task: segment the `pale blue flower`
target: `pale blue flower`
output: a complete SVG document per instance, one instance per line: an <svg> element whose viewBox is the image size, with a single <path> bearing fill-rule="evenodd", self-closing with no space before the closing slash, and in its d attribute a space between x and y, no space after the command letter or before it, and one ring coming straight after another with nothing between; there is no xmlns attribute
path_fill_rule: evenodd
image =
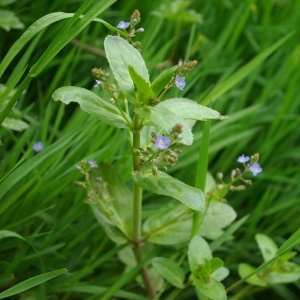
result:
<svg viewBox="0 0 300 300"><path fill-rule="evenodd" d="M37 153L43 150L44 150L45 146L44 146L43 142L39 141L34 144L32 150L33 148L33 151Z"/></svg>
<svg viewBox="0 0 300 300"><path fill-rule="evenodd" d="M98 87L102 85L103 82L100 80L96 80L96 85L95 83L94 87Z"/></svg>
<svg viewBox="0 0 300 300"><path fill-rule="evenodd" d="M130 22L120 21L118 25L117 24L117 28L121 29L125 29L129 27L130 26Z"/></svg>
<svg viewBox="0 0 300 300"><path fill-rule="evenodd" d="M241 163L245 163L249 161L250 157L249 159L249 156L244 156L244 153L242 156L238 157L237 162Z"/></svg>
<svg viewBox="0 0 300 300"><path fill-rule="evenodd" d="M254 163L253 164L249 166L249 170L252 172L253 176L255 176L260 173L262 172L262 168L260 167L259 163L256 162Z"/></svg>
<svg viewBox="0 0 300 300"><path fill-rule="evenodd" d="M180 77L176 75L175 80L175 85L181 90L183 90L186 84L185 80Z"/></svg>
<svg viewBox="0 0 300 300"><path fill-rule="evenodd" d="M92 159L87 161L90 167L93 168L98 168L99 167L97 163L93 160Z"/></svg>
<svg viewBox="0 0 300 300"><path fill-rule="evenodd" d="M157 135L155 141L155 145L158 149L163 150L167 149L169 146L171 142L171 141L169 137L165 137L160 135Z"/></svg>

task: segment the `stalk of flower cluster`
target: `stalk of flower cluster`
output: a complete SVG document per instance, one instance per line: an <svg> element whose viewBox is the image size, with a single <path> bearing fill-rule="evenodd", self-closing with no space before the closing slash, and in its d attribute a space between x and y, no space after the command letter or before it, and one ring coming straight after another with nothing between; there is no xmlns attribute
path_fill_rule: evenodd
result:
<svg viewBox="0 0 300 300"><path fill-rule="evenodd" d="M143 260L142 250L142 245L143 243L141 238L142 218L142 193L143 189L135 183L133 185L133 238L132 236L133 250L138 264ZM141 132L140 117L135 113L133 121L133 127L132 131L133 137L133 149L140 149L140 130ZM146 267L144 265L141 269L141 274L149 296L153 298L156 292L152 284ZM139 154L133 151L133 171L136 172L140 171L140 158Z"/></svg>

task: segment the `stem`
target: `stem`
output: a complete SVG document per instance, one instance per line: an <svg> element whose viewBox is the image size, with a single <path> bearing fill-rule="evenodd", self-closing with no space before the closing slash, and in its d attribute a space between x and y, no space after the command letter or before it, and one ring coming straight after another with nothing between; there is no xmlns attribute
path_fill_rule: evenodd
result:
<svg viewBox="0 0 300 300"><path fill-rule="evenodd" d="M139 247L139 245L141 238L141 222L142 200L142 188L140 187L135 183L133 185L133 235L132 239L135 246L135 247ZM133 125L133 148L135 149L139 149L140 147L140 132L139 117L136 113L134 116ZM140 169L140 159L139 154L134 151L133 152L133 171L138 172Z"/></svg>
<svg viewBox="0 0 300 300"><path fill-rule="evenodd" d="M138 263L142 261L142 249L143 243L141 235L142 221L142 194L143 190L135 182L133 185L133 233L132 240L133 248L136 259ZM141 128L140 121L140 117L136 114L134 115L132 132L133 136L133 149L140 149L140 132ZM154 298L156 293L154 288L152 284L147 270L144 265L141 269L141 274L149 296ZM133 171L139 172L141 167L139 154L133 151Z"/></svg>
<svg viewBox="0 0 300 300"><path fill-rule="evenodd" d="M134 201L133 206L133 242L135 246L135 247L139 247L139 245L141 241L141 221L142 201L142 188L138 186L134 183L133 188L133 197Z"/></svg>

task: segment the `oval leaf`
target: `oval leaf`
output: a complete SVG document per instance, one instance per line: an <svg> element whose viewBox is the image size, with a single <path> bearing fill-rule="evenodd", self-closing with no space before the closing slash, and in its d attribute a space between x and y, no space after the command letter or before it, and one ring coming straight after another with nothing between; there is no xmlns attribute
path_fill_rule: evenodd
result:
<svg viewBox="0 0 300 300"><path fill-rule="evenodd" d="M107 36L104 41L104 46L107 58L114 75L122 91L125 96L129 101L134 102L135 100L134 85L128 70L129 66L133 68L137 74L141 76L146 82L149 82L149 77L148 70L146 66L145 62L140 53L131 45L127 41L120 37L114 36Z"/></svg>
<svg viewBox="0 0 300 300"><path fill-rule="evenodd" d="M188 259L191 272L196 276L199 270L199 266L205 264L205 259L209 259L208 260L212 259L212 254L208 244L202 237L198 236L194 236L191 241L189 245L188 252Z"/></svg>
<svg viewBox="0 0 300 300"><path fill-rule="evenodd" d="M253 273L256 269L254 268L250 265L245 263L241 263L238 268L238 272L241 278L244 278ZM261 278L256 274L253 274L252 276L246 279L246 283L247 282L253 285L260 286L264 287L268 285L266 281Z"/></svg>
<svg viewBox="0 0 300 300"><path fill-rule="evenodd" d="M263 234L256 234L255 237L255 239L257 243L263 258L264 262L266 262L270 260L276 255L278 248L274 241L267 236Z"/></svg>
<svg viewBox="0 0 300 300"><path fill-rule="evenodd" d="M198 233L203 236L206 236L219 231L223 228L232 223L235 219L237 215L233 208L230 206L224 203L218 202L210 202L210 203L205 214Z"/></svg>
<svg viewBox="0 0 300 300"><path fill-rule="evenodd" d="M137 108L136 107L135 112L150 122L145 125L154 125L158 126L167 132L173 127L177 124L182 124L182 131L181 135L183 142L187 145L191 145L193 142L193 135L189 126L185 120L176 114L168 109L170 108L158 106L153 107L149 107Z"/></svg>
<svg viewBox="0 0 300 300"><path fill-rule="evenodd" d="M181 243L189 241L192 225L190 209L180 203L176 203L176 206L172 207L164 207L145 221L143 226L143 230L146 236L147 236L147 240L153 243L164 245L168 245Z"/></svg>
<svg viewBox="0 0 300 300"><path fill-rule="evenodd" d="M97 191L97 200L93 203L91 205L95 214L100 222L100 220L109 228L108 224L115 226L126 236L130 239L132 238L132 231L133 227L132 223L133 203L133 199L131 191L129 190L120 176L110 164L105 163L101 163L98 168L93 169L90 173L90 180L91 184L87 191L93 194ZM100 210L102 212L96 213L96 210ZM99 205L99 201L102 201L101 205ZM100 177L102 181L98 181ZM110 213L106 214L108 210Z"/></svg>
<svg viewBox="0 0 300 300"><path fill-rule="evenodd" d="M208 297L212 300L226 300L227 298L226 291L222 283L213 279L212 278L209 282L205 282L199 279L192 275L193 279L193 283L199 291L201 293Z"/></svg>
<svg viewBox="0 0 300 300"><path fill-rule="evenodd" d="M178 264L172 260L165 258L161 257L157 257L152 260L152 263L154 267L160 275L166 279L169 283L178 288L183 289L186 287L183 283L185 278L185 274L184 272Z"/></svg>
<svg viewBox="0 0 300 300"><path fill-rule="evenodd" d="M178 200L184 204L188 207L195 210L200 211L204 210L205 206L205 200L203 192L199 189L190 186L170 176L165 173L158 171L157 176L154 177L151 172L144 173L134 172L132 173L132 177L135 183L144 189L156 194L173 197Z"/></svg>
<svg viewBox="0 0 300 300"><path fill-rule="evenodd" d="M129 123L131 123L131 119L124 111L122 115L121 114L117 107L105 100L100 97L94 93L86 89L78 87L72 86L64 87L58 89L53 93L52 98L56 101L61 101L66 104L68 104L71 102L75 102L79 104L82 110L92 115L98 117L102 121L110 125L120 128L129 128Z"/></svg>
<svg viewBox="0 0 300 300"><path fill-rule="evenodd" d="M157 106L166 108L182 118L185 119L199 120L201 121L209 119L224 119L225 117L223 116L218 112L208 107L199 104L195 101L189 99L183 98L172 98L159 103Z"/></svg>

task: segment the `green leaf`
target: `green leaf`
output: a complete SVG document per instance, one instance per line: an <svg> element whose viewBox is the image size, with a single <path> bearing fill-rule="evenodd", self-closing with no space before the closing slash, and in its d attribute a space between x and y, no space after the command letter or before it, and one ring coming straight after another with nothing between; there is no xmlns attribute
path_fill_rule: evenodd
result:
<svg viewBox="0 0 300 300"><path fill-rule="evenodd" d="M212 259L212 254L208 244L202 237L198 236L194 236L190 242L188 250L188 259L191 272L196 276L198 275L200 266L205 264L205 259Z"/></svg>
<svg viewBox="0 0 300 300"><path fill-rule="evenodd" d="M211 234L219 231L223 228L232 223L235 219L237 215L233 208L230 206L224 203L218 202L210 202L208 207L204 215L203 216L203 220L199 229L198 233L203 236L207 236Z"/></svg>
<svg viewBox="0 0 300 300"><path fill-rule="evenodd" d="M15 295L16 295L29 289L36 286L48 281L67 272L67 269L63 268L65 269L62 269L46 273L33 277L18 284L6 290L0 294L0 299L1 299Z"/></svg>
<svg viewBox="0 0 300 300"><path fill-rule="evenodd" d="M93 169L90 173L91 186L92 190L90 191L92 195L97 193L98 197L91 205L94 211L99 210L102 212L98 216L103 219L105 216L107 224L111 223L119 229L128 239L132 239L132 229L133 231L132 218L133 206L132 199L133 199L131 191L127 187L122 179L111 165L105 163L101 163L98 168ZM99 200L102 202L99 206Z"/></svg>
<svg viewBox="0 0 300 300"><path fill-rule="evenodd" d="M55 57L58 52L62 49L73 39L86 27L100 14L117 0L101 0L96 2L87 0L82 5L73 16L58 33L49 46L37 62L32 66L30 70L29 75L33 77L37 76L50 62ZM86 9L89 9L86 14L82 16ZM89 7L92 5L91 9Z"/></svg>
<svg viewBox="0 0 300 300"><path fill-rule="evenodd" d="M281 255L291 250L300 244L300 227L287 241L282 244L282 246L278 249L277 254L277 255Z"/></svg>
<svg viewBox="0 0 300 300"><path fill-rule="evenodd" d="M167 85L172 79L175 75L175 72L178 67L177 64L176 66L172 66L172 67L168 69L163 71L153 82L151 85L151 89L152 89L155 96L158 96L164 89Z"/></svg>
<svg viewBox="0 0 300 300"><path fill-rule="evenodd" d="M134 85L129 72L129 65L133 68L137 74L147 82L149 82L149 77L148 70L146 66L145 62L140 53L131 45L127 41L120 37L114 36L107 36L104 41L104 46L107 58L114 75L118 83L121 90L127 99L132 102L136 102L135 101Z"/></svg>
<svg viewBox="0 0 300 300"><path fill-rule="evenodd" d="M219 281L214 278L218 277L213 275L208 277L214 269L220 267L223 263L220 259L216 258L212 258L212 254L208 244L202 237L195 235L190 242L188 250L188 259L190 268L192 275L192 279L193 283L199 291L199 292L212 299L219 300L223 299L227 299L226 294L225 288ZM207 278L201 276L201 269L206 263L210 263L210 274L207 274Z"/></svg>
<svg viewBox="0 0 300 300"><path fill-rule="evenodd" d="M0 0L0 6L5 6L13 3L17 1L15 0Z"/></svg>
<svg viewBox="0 0 300 300"><path fill-rule="evenodd" d="M296 265L292 263L287 263L282 267L284 268L277 271L277 270L268 274L265 279L271 285L280 284L284 284L294 282L299 280L300 276L300 266Z"/></svg>
<svg viewBox="0 0 300 300"><path fill-rule="evenodd" d="M271 239L267 236L263 234L256 234L255 237L257 243L261 253L263 257L264 262L266 262L270 260L275 256L278 249L278 248L272 239Z"/></svg>
<svg viewBox="0 0 300 300"><path fill-rule="evenodd" d="M183 283L185 278L185 274L181 267L175 262L172 260L165 258L161 257L157 257L152 260L152 264L159 274L166 279L169 283L178 288L183 289L186 287Z"/></svg>
<svg viewBox="0 0 300 300"><path fill-rule="evenodd" d="M6 117L2 123L1 125L6 128L9 129L16 131L22 131L28 128L28 124L22 120L14 118L8 117Z"/></svg>
<svg viewBox="0 0 300 300"><path fill-rule="evenodd" d="M205 199L202 191L201 190L190 186L170 176L165 173L158 171L157 176L153 176L153 174L149 171L144 173L136 172L132 172L132 177L135 183L144 189L156 194L173 197L178 200L184 204L188 207L195 210L200 211L204 210L205 206Z"/></svg>
<svg viewBox="0 0 300 300"><path fill-rule="evenodd" d="M201 100L202 104L206 105L211 102L213 102L225 93L248 75L252 73L263 61L284 43L295 33L292 32L281 39L268 48L258 55L248 63L228 78L223 82L218 85Z"/></svg>
<svg viewBox="0 0 300 300"><path fill-rule="evenodd" d="M149 103L149 100L154 99L154 94L151 88L150 83L151 82L147 81L136 72L134 68L133 68L130 64L128 68L130 76L138 93L140 101L147 104Z"/></svg>
<svg viewBox="0 0 300 300"><path fill-rule="evenodd" d="M32 24L21 36L13 45L8 52L2 61L0 65L0 78L9 64L17 54L21 51L28 41L38 34L42 29L48 26L53 23L66 18L69 18L75 14L70 14L59 12L55 12L42 17Z"/></svg>
<svg viewBox="0 0 300 300"><path fill-rule="evenodd" d="M227 298L226 291L222 283L211 278L209 282L206 282L197 278L194 276L192 276L193 285L199 290L199 292L213 300L226 300Z"/></svg>
<svg viewBox="0 0 300 300"><path fill-rule="evenodd" d="M127 240L125 236L121 231L120 229L116 227L114 223L110 220L108 218L99 207L94 204L91 204L90 206L93 212L96 219L104 230L109 238L114 242L117 244L123 244L127 242Z"/></svg>
<svg viewBox="0 0 300 300"><path fill-rule="evenodd" d="M245 263L241 263L238 268L238 272L242 279L243 278L244 278L254 272L255 272L255 268ZM258 276L257 274L253 274L252 276L246 279L246 283L247 282L253 285L260 286L264 287L268 285L266 281Z"/></svg>
<svg viewBox="0 0 300 300"><path fill-rule="evenodd" d="M56 101L61 101L66 104L68 104L71 102L75 102L79 104L82 110L98 118L102 121L110 125L120 128L128 128L131 121L130 117L124 112L121 114L117 107L102 98L94 93L86 89L78 87L72 86L64 87L58 89L53 93L52 98Z"/></svg>
<svg viewBox="0 0 300 300"><path fill-rule="evenodd" d="M184 119L198 120L201 121L209 119L222 119L226 118L224 117L218 112L208 107L201 105L194 101L189 99L183 98L174 98L166 100L165 100L159 103L157 106L166 108L175 114L179 116Z"/></svg>
<svg viewBox="0 0 300 300"><path fill-rule="evenodd" d="M212 259L208 261L210 266L210 274L214 272L220 268L224 265L223 261L219 258L217 257L213 257Z"/></svg>
<svg viewBox="0 0 300 300"><path fill-rule="evenodd" d="M221 281L226 278L229 274L229 270L225 267L221 267L215 271L211 274L211 278L212 278L218 281Z"/></svg>
<svg viewBox="0 0 300 300"><path fill-rule="evenodd" d="M1 19L0 25L4 30L9 31L12 29L23 29L24 27L24 25L15 14L14 12L7 10L2 10L1 8L0 13L0 21Z"/></svg>
<svg viewBox="0 0 300 300"><path fill-rule="evenodd" d="M149 121L149 122L144 125L155 125L167 132L175 125L180 123L182 126L182 131L181 136L183 140L186 145L191 145L193 142L193 135L189 126L186 121L179 116L175 114L167 108L163 107L156 105L158 106L152 107L148 107L136 108L135 111L139 115Z"/></svg>
<svg viewBox="0 0 300 300"><path fill-rule="evenodd" d="M176 203L172 208L168 206L164 207L158 211L153 215L147 219L145 221L143 225L143 231L148 241L158 244L164 245L168 245L182 243L189 241L190 237L191 227L191 213L189 209L185 206L180 203Z"/></svg>
<svg viewBox="0 0 300 300"><path fill-rule="evenodd" d="M25 238L24 238L20 235L12 231L6 230L0 230L0 239L6 238L8 237L12 237L20 239L26 241Z"/></svg>

